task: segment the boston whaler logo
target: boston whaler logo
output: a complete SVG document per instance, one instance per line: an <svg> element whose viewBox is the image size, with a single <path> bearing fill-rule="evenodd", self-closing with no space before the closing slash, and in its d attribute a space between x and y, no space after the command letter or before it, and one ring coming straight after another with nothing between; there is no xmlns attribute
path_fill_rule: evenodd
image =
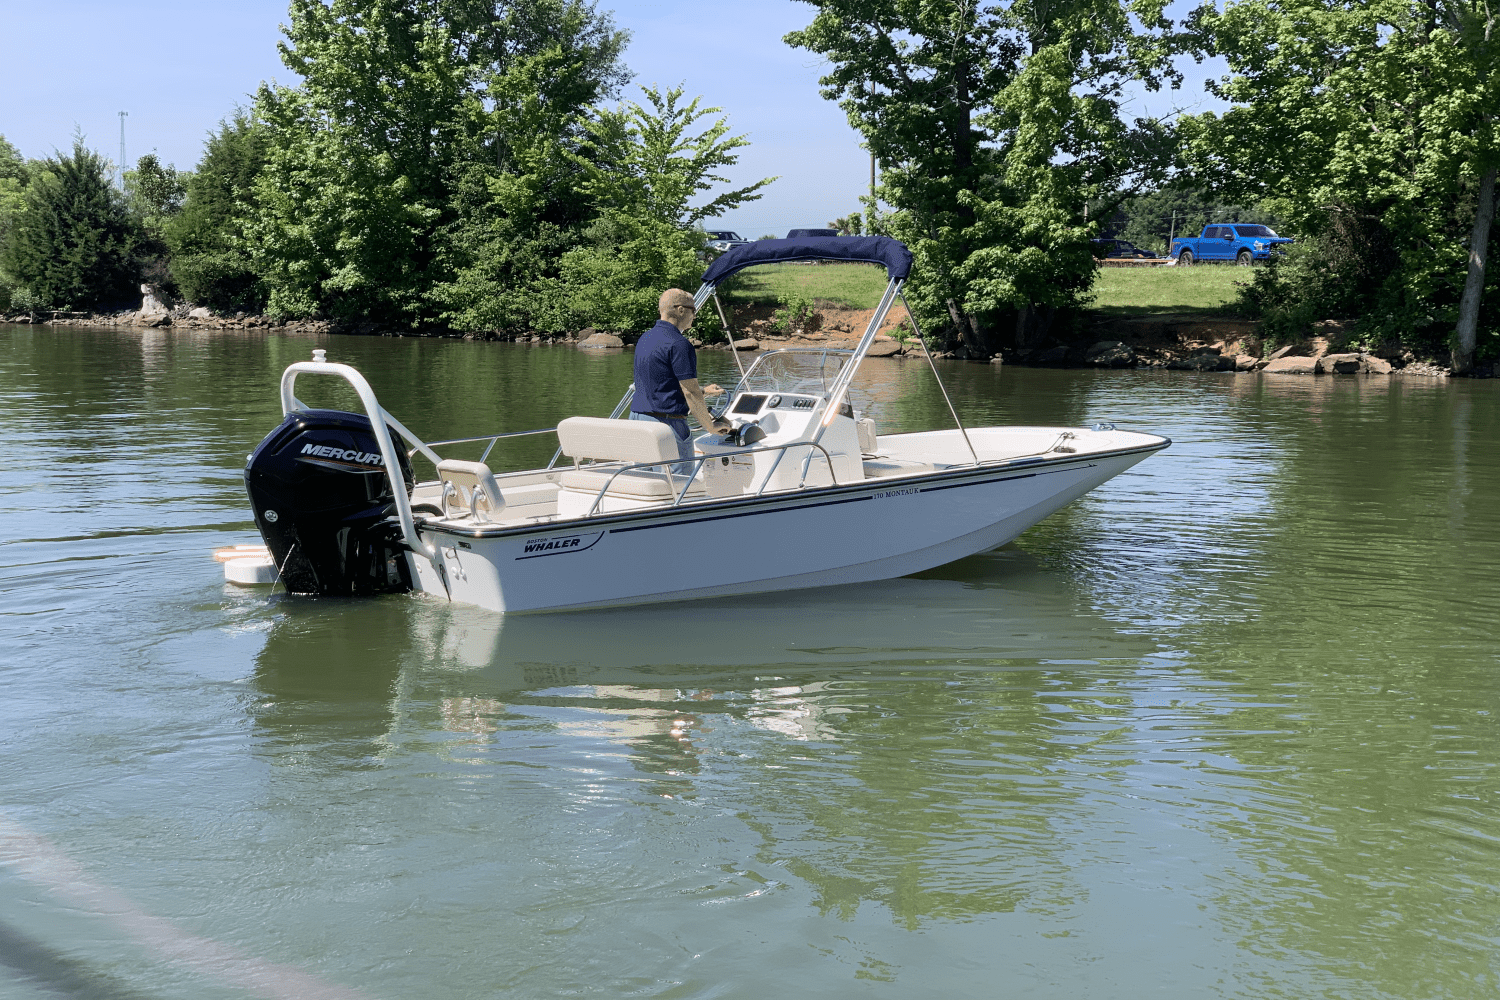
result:
<svg viewBox="0 0 1500 1000"><path fill-rule="evenodd" d="M379 467L383 465L383 459L379 452L363 452L356 449L347 449L337 446L310 444L304 444L298 459L305 460L301 456L310 456L314 459L332 460L336 462Z"/></svg>
<svg viewBox="0 0 1500 1000"><path fill-rule="evenodd" d="M585 551L597 544L604 532L600 531L586 534L554 537L529 538L524 541L522 554L515 556L517 560Z"/></svg>

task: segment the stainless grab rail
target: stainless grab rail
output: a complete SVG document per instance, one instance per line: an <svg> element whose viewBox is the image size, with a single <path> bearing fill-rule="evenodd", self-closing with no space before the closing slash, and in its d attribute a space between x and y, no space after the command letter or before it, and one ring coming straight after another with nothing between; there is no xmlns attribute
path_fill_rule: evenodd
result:
<svg viewBox="0 0 1500 1000"><path fill-rule="evenodd" d="M342 378L354 388L372 425L392 491L405 542L411 550L422 554L431 560L437 560L437 548L421 540L417 533L404 478L396 456L400 454L390 436L389 425L395 425L403 435L411 434L380 406L370 385L358 371L347 365L327 362L322 359L309 362L297 362L287 367L283 373L280 386L283 415L306 407L295 397L294 390L297 375L304 373L336 376ZM416 441L425 454L430 454L430 449ZM436 459L435 452L428 457Z"/></svg>
<svg viewBox="0 0 1500 1000"><path fill-rule="evenodd" d="M830 455L824 447L815 442L797 441L772 446L745 448L719 452L693 459L694 467L692 474L687 476L684 487L671 504L673 508L680 506L705 462L737 455L763 453L780 450L784 454L786 449L805 446L822 452L828 465L830 476L835 485L840 485ZM684 463L682 458L651 463L637 463L621 467L614 472L599 491L586 516L594 516L603 498L620 475L627 472L666 467ZM770 480L776 466L774 466L754 496L761 496ZM802 489L807 474L804 469L802 480L797 488ZM672 479L671 471L665 471L670 483Z"/></svg>
<svg viewBox="0 0 1500 1000"><path fill-rule="evenodd" d="M483 462L495 445L500 439L556 433L556 427L533 430L514 432L504 432L491 435L483 435L465 438L441 440L427 443L428 448L483 441L492 442L478 461ZM407 452L408 458L412 457L420 448L414 447Z"/></svg>

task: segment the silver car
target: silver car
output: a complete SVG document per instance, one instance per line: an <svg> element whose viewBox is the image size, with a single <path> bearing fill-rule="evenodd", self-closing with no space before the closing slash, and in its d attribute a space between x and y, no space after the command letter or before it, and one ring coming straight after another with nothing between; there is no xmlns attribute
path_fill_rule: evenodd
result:
<svg viewBox="0 0 1500 1000"><path fill-rule="evenodd" d="M731 231L707 231L706 236L706 246L711 250L717 253L723 253L735 247L745 245L751 241L743 239L738 233Z"/></svg>

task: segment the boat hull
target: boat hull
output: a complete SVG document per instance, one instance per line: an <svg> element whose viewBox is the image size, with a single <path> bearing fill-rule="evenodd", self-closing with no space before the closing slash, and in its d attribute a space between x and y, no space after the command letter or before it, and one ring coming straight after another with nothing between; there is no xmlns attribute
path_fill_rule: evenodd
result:
<svg viewBox="0 0 1500 1000"><path fill-rule="evenodd" d="M436 560L409 554L414 589L450 600L507 613L595 608L710 598L888 579L936 567L1004 544L1047 516L1165 446L1161 444L1121 452L1056 459L1024 467L972 467L908 479L864 481L860 484L575 520L529 528L487 532L422 525L420 536L437 547Z"/></svg>

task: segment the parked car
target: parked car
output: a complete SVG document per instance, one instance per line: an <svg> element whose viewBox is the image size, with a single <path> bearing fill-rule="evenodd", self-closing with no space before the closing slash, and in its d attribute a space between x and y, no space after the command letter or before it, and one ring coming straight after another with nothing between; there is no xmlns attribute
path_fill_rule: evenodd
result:
<svg viewBox="0 0 1500 1000"><path fill-rule="evenodd" d="M1211 224L1204 227L1200 236L1176 238L1172 242L1170 253L1182 266L1189 266L1198 261L1232 261L1241 266L1249 266L1256 261L1267 260L1283 246L1292 242L1290 238L1279 236L1267 226L1256 224Z"/></svg>
<svg viewBox="0 0 1500 1000"><path fill-rule="evenodd" d="M1092 240L1095 257L1108 258L1147 259L1159 259L1159 255L1149 250L1137 247L1127 240L1108 238L1100 238Z"/></svg>
<svg viewBox="0 0 1500 1000"><path fill-rule="evenodd" d="M786 239L833 237L839 236L839 230L831 228L805 228L789 230Z"/></svg>
<svg viewBox="0 0 1500 1000"><path fill-rule="evenodd" d="M718 253L722 253L738 246L745 245L750 242L733 231L707 231L706 247Z"/></svg>

